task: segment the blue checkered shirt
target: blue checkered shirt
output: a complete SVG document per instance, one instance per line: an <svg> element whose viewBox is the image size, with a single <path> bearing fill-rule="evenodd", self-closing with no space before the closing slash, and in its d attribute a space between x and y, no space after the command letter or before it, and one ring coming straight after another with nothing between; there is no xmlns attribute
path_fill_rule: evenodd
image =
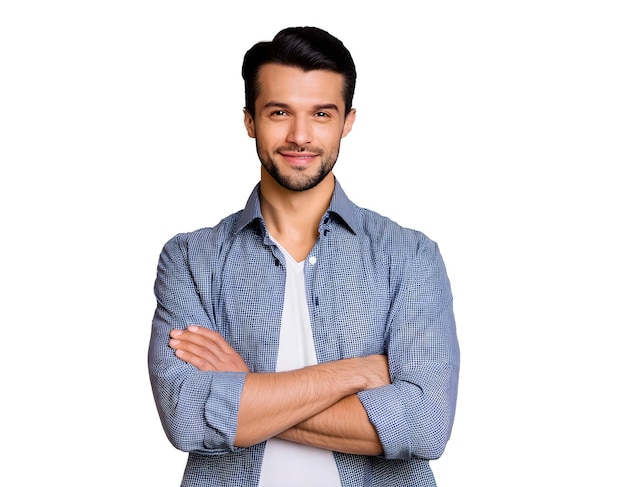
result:
<svg viewBox="0 0 626 487"><path fill-rule="evenodd" d="M360 392L359 397L380 438L385 453L379 457L334 453L342 486L436 486L428 460L440 457L450 436L455 411L460 360L450 285L437 244L419 232L401 227L389 219L351 203L337 181L331 203L319 225L319 237L305 262L305 281L312 331L319 363L369 354L387 354L392 385ZM181 486L254 486L258 484L265 442L245 449L233 446L245 373L203 372L177 358L168 346L169 330L195 324L218 331L243 358L252 372L274 372L277 358L286 272L284 256L269 238L260 210L257 185L243 210L227 217L214 227L177 235L165 244L159 259L155 291L157 302L148 355L150 378L157 407L166 435L176 448L190 453Z"/></svg>

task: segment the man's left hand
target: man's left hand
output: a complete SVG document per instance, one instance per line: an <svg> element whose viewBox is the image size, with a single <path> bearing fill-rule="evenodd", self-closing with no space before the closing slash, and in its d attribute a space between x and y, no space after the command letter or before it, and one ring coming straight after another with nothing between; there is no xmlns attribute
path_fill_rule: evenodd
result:
<svg viewBox="0 0 626 487"><path fill-rule="evenodd" d="M241 357L224 339L219 333L197 325L191 325L186 330L174 329L170 332L170 338L169 346L174 349L177 357L203 371L234 372L249 372L248 368Z"/></svg>

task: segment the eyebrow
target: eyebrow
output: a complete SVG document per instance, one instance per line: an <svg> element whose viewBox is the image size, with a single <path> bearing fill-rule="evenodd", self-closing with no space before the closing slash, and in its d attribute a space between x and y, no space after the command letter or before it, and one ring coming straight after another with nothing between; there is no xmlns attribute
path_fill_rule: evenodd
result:
<svg viewBox="0 0 626 487"><path fill-rule="evenodd" d="M264 105L261 109L263 110L269 108L278 108L285 109L289 108L289 105L285 103L270 101ZM326 104L321 104L313 106L314 110L333 110L339 112L337 105L332 103Z"/></svg>
<svg viewBox="0 0 626 487"><path fill-rule="evenodd" d="M332 104L328 104L316 105L315 109L318 110L333 110L339 112L337 105L330 103Z"/></svg>

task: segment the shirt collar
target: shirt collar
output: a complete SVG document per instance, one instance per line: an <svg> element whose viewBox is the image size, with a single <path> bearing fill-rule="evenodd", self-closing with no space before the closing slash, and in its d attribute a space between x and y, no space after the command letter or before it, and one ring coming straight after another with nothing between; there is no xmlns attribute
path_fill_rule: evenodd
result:
<svg viewBox="0 0 626 487"><path fill-rule="evenodd" d="M356 234L357 224L357 215L353 204L346 195L338 181L335 178L335 187L327 213L338 216L340 221L350 230ZM260 204L259 193L260 183L258 183L250 195L245 206L238 219L235 229L235 233L239 232L245 227L257 219L263 221L263 219L260 208Z"/></svg>

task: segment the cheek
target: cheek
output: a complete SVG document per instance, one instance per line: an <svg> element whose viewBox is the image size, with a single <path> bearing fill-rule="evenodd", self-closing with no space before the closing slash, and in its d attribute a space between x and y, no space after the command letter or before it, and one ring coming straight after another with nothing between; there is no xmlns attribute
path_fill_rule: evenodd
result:
<svg viewBox="0 0 626 487"><path fill-rule="evenodd" d="M320 133L317 139L322 144L329 149L336 149L339 145L343 136L342 131L337 129L337 127L333 127L332 129L326 130L322 133Z"/></svg>
<svg viewBox="0 0 626 487"><path fill-rule="evenodd" d="M274 145L278 145L284 141L286 135L283 130L281 126L271 125L272 126L260 125L256 125L256 137L264 146L269 147Z"/></svg>

